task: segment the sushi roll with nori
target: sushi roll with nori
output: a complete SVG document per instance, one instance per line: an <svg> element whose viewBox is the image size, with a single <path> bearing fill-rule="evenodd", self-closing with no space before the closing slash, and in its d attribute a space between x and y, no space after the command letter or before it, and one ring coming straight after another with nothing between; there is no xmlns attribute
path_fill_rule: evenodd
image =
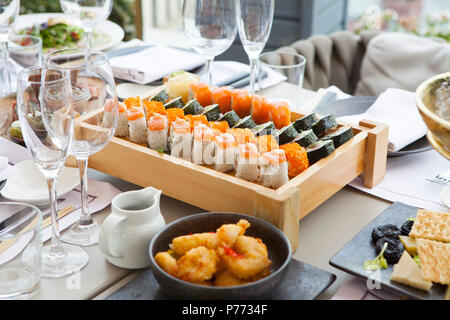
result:
<svg viewBox="0 0 450 320"><path fill-rule="evenodd" d="M156 150L160 152L168 152L168 120L165 115L161 115L155 112L148 120L147 141L148 144L151 149Z"/></svg>
<svg viewBox="0 0 450 320"><path fill-rule="evenodd" d="M275 101L267 104L268 107L270 111L271 116L271 120L275 123L274 124L277 129L281 129L291 124L291 114L290 110L289 105L286 101Z"/></svg>
<svg viewBox="0 0 450 320"><path fill-rule="evenodd" d="M318 140L317 136L315 134L312 129L310 129L300 133L292 142L298 143L301 146L306 148L307 147Z"/></svg>
<svg viewBox="0 0 450 320"><path fill-rule="evenodd" d="M252 181L257 181L259 178L259 155L258 150L255 144L251 143L245 143L237 146L236 157L236 162L235 166L236 176L245 180Z"/></svg>
<svg viewBox="0 0 450 320"><path fill-rule="evenodd" d="M321 118L317 121L314 124L311 128L314 132L318 138L322 138L325 134L326 131L331 130L332 130L338 127L338 125L334 115L330 114Z"/></svg>
<svg viewBox="0 0 450 320"><path fill-rule="evenodd" d="M334 144L332 140L320 140L316 142L315 142L306 148L307 153L309 162L310 164L311 165L324 158L328 156L335 151L335 149Z"/></svg>
<svg viewBox="0 0 450 320"><path fill-rule="evenodd" d="M298 143L290 143L280 146L280 150L281 149L285 151L286 158L288 162L288 173L289 177L294 177L301 173L309 167L309 163L307 154L305 148L301 147Z"/></svg>
<svg viewBox="0 0 450 320"><path fill-rule="evenodd" d="M279 148L279 146L275 138L271 135L264 135L262 136L258 136L256 139L257 143L256 144L260 153L265 153Z"/></svg>
<svg viewBox="0 0 450 320"><path fill-rule="evenodd" d="M346 125L339 128L328 130L322 138L322 140L332 140L336 149L348 141L354 136L352 127L350 125Z"/></svg>
<svg viewBox="0 0 450 320"><path fill-rule="evenodd" d="M205 107L214 103L213 100L212 92L208 85L206 83L200 82L199 83L195 83L190 85L190 88L189 99L197 99L197 100L202 107Z"/></svg>
<svg viewBox="0 0 450 320"><path fill-rule="evenodd" d="M209 122L210 121L217 121L221 116L222 115L218 104L214 104L204 108L201 114L206 116Z"/></svg>
<svg viewBox="0 0 450 320"><path fill-rule="evenodd" d="M316 115L315 113L311 113L306 115L301 118L294 121L294 126L298 132L299 132L311 129L311 128L317 121L318 120Z"/></svg>
<svg viewBox="0 0 450 320"><path fill-rule="evenodd" d="M213 103L218 105L221 113L224 114L232 110L232 89L228 87L221 87L217 88L214 88L210 91L212 91L212 97Z"/></svg>
<svg viewBox="0 0 450 320"><path fill-rule="evenodd" d="M129 135L129 131L127 115L125 104L121 102L119 102L119 117L117 125L115 132L115 136L122 137L128 137Z"/></svg>
<svg viewBox="0 0 450 320"><path fill-rule="evenodd" d="M240 118L234 110L231 110L223 115L219 120L220 121L224 121L228 122L229 127L231 128L233 127L239 122Z"/></svg>
<svg viewBox="0 0 450 320"><path fill-rule="evenodd" d="M272 135L276 133L277 131L273 122L271 121L258 125L250 130L256 135L254 136L267 135Z"/></svg>
<svg viewBox="0 0 450 320"><path fill-rule="evenodd" d="M237 113L240 118L243 118L250 115L251 114L252 102L252 97L247 90L243 89L233 89L232 92L232 110L233 110Z"/></svg>
<svg viewBox="0 0 450 320"><path fill-rule="evenodd" d="M192 162L196 164L205 164L212 165L214 161L214 148L213 141L214 135L212 129L203 123L199 123L194 127L193 132Z"/></svg>
<svg viewBox="0 0 450 320"><path fill-rule="evenodd" d="M203 109L203 108L197 100L197 99L194 98L186 103L184 107L182 108L184 112L185 115L196 115L202 113Z"/></svg>
<svg viewBox="0 0 450 320"><path fill-rule="evenodd" d="M229 133L222 133L215 136L214 143L215 148L214 155L214 169L221 172L226 172L234 170L235 161L236 143L235 138Z"/></svg>
<svg viewBox="0 0 450 320"><path fill-rule="evenodd" d="M143 108L147 121L151 115L152 116L155 112L156 113L163 115L166 115L167 113L166 109L164 107L162 102L158 101L145 101L144 99L143 104Z"/></svg>
<svg viewBox="0 0 450 320"><path fill-rule="evenodd" d="M142 107L132 107L127 109L127 117L129 129L129 139L136 143L147 143L147 126L145 116Z"/></svg>
<svg viewBox="0 0 450 320"><path fill-rule="evenodd" d="M189 161L191 161L192 141L192 135L190 129L190 123L182 119L178 118L171 124L170 143L170 155Z"/></svg>
<svg viewBox="0 0 450 320"><path fill-rule="evenodd" d="M184 107L184 103L183 102L182 97L179 97L172 99L168 101L164 104L164 108L166 109L175 108L182 108Z"/></svg>
<svg viewBox="0 0 450 320"><path fill-rule="evenodd" d="M277 132L274 136L278 141L280 145L288 143L292 141L300 134L298 132L294 127L292 123L291 124L277 131Z"/></svg>
<svg viewBox="0 0 450 320"><path fill-rule="evenodd" d="M288 172L288 164L287 159L285 155L285 151L281 149L275 149L268 152L262 153L260 160L260 174L261 182L264 186L268 187L277 188L289 181Z"/></svg>
<svg viewBox="0 0 450 320"><path fill-rule="evenodd" d="M255 95L252 98L252 114L251 114L254 121L258 124L263 124L268 122L272 120L272 116L270 110L270 109L269 103L266 97Z"/></svg>
<svg viewBox="0 0 450 320"><path fill-rule="evenodd" d="M104 106L103 119L103 126L106 128L116 127L117 125L114 123L116 118L116 114L118 113L118 104L112 99L106 99L105 102Z"/></svg>
<svg viewBox="0 0 450 320"><path fill-rule="evenodd" d="M213 121L209 122L209 125L213 131L215 135L219 133L226 133L229 128L228 122L224 121Z"/></svg>
<svg viewBox="0 0 450 320"><path fill-rule="evenodd" d="M250 114L249 116L247 116L238 121L233 127L236 128L247 128L251 129L255 127L256 127L256 123L253 120Z"/></svg>
<svg viewBox="0 0 450 320"><path fill-rule="evenodd" d="M164 103L169 100L169 97L165 89L161 90L161 91L150 98L150 101L158 101Z"/></svg>

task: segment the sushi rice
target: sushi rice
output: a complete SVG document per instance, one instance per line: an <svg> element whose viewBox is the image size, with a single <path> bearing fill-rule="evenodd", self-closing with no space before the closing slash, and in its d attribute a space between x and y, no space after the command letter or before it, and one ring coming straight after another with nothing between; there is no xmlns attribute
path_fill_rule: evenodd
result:
<svg viewBox="0 0 450 320"><path fill-rule="evenodd" d="M236 155L236 166L235 164L236 177L238 177L250 181L259 181L259 155L258 150L255 144L251 143L246 143L238 145Z"/></svg>
<svg viewBox="0 0 450 320"><path fill-rule="evenodd" d="M193 132L192 162L196 164L206 164L210 165L214 163L214 146L213 142L214 134L212 129L203 123L198 123L200 124L195 125Z"/></svg>
<svg viewBox="0 0 450 320"><path fill-rule="evenodd" d="M234 170L235 162L236 143L235 139L232 134L226 133L221 133L216 135L214 141L214 145L215 149L214 154L214 169L221 172L226 172Z"/></svg>
<svg viewBox="0 0 450 320"><path fill-rule="evenodd" d="M168 120L166 116L158 114L159 113L155 113L148 119L147 142L151 149L166 152L168 151Z"/></svg>
<svg viewBox="0 0 450 320"><path fill-rule="evenodd" d="M127 116L126 107L124 103L123 102L119 102L119 117L117 127L115 132L115 136L122 137L128 137L129 135L128 119Z"/></svg>
<svg viewBox="0 0 450 320"><path fill-rule="evenodd" d="M132 107L127 110L127 115L129 131L129 139L136 143L147 143L147 126L145 116L143 111L141 107Z"/></svg>
<svg viewBox="0 0 450 320"><path fill-rule="evenodd" d="M116 116L118 112L118 107L117 100L111 99L106 99L105 101L103 117L103 126L106 128L117 128L117 123L114 123L118 120Z"/></svg>
<svg viewBox="0 0 450 320"><path fill-rule="evenodd" d="M281 149L276 149L262 154L260 161L260 180L263 185L267 187L277 188L281 186L289 181L288 172L288 165L285 153L285 151Z"/></svg>
<svg viewBox="0 0 450 320"><path fill-rule="evenodd" d="M171 124L170 143L171 155L191 162L192 141L193 137L190 131L190 123L184 119L178 118Z"/></svg>

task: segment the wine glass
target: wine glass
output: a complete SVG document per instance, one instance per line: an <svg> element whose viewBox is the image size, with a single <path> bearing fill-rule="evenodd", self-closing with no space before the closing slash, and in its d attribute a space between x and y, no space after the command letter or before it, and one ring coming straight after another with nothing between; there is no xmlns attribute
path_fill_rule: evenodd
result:
<svg viewBox="0 0 450 320"><path fill-rule="evenodd" d="M79 222L72 226L62 237L63 241L84 246L89 246L98 243L99 224L91 216L88 205L89 200L87 172L89 156L103 149L109 142L114 135L119 115L119 108L113 73L106 54L102 52L93 51L89 54L85 50L75 49L67 49L53 52L47 55L45 65L49 67L62 66L70 72L74 106L74 135L72 145L69 153L75 157L80 171L82 212ZM89 125L83 125L82 120L88 121Z"/></svg>
<svg viewBox="0 0 450 320"><path fill-rule="evenodd" d="M274 0L235 0L236 2L237 17L238 21L240 39L249 58L250 64L250 94L253 95L255 91L255 84L256 68L258 61L259 54L261 53L269 37L272 25L274 12Z"/></svg>
<svg viewBox="0 0 450 320"><path fill-rule="evenodd" d="M2 52L3 58L3 65L2 72L0 75L0 83L5 84L0 86L0 97L8 95L12 93L11 82L10 74L8 68L9 55L8 46L8 40L9 34L18 15L20 7L20 0L0 0L0 48Z"/></svg>
<svg viewBox="0 0 450 320"><path fill-rule="evenodd" d="M92 49L92 37L93 31L96 25L102 21L107 19L111 12L113 3L113 0L60 0L60 4L63 11L65 15L72 19L81 23L85 31L87 38L87 44L86 48L89 53Z"/></svg>
<svg viewBox="0 0 450 320"><path fill-rule="evenodd" d="M18 113L23 136L26 146L30 150L35 163L46 179L49 191L53 235L50 244L44 247L42 251L42 277L59 278L78 271L86 265L89 259L87 252L79 247L61 243L57 214L57 193L56 189L58 175L68 155L73 135L73 118L72 91L68 71L54 68L45 69L38 67L31 67L21 71L18 79L17 102Z"/></svg>
<svg viewBox="0 0 450 320"><path fill-rule="evenodd" d="M237 30L237 24L235 16L235 5L234 0L185 0L183 4L183 22L184 32L194 50L206 59L206 63L208 78L208 84L212 87L212 63L215 56L219 55L228 49L234 41Z"/></svg>

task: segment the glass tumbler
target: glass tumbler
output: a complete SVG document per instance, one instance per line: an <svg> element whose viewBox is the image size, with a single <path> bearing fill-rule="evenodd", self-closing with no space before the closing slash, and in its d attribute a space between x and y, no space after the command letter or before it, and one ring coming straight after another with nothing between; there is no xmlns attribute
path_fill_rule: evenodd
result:
<svg viewBox="0 0 450 320"><path fill-rule="evenodd" d="M33 36L29 35L9 35L9 53L11 58L22 67L42 66L42 41L40 37Z"/></svg>
<svg viewBox="0 0 450 320"><path fill-rule="evenodd" d="M293 99L294 106L301 106L301 95L300 90L303 86L303 82L306 62L306 58L302 55L290 52L276 51L273 51L264 53L259 56L259 63L262 70L265 68L269 68L285 76L286 80L285 81L294 85L300 89L295 91L295 96L289 98ZM258 75L261 75L261 69Z"/></svg>
<svg viewBox="0 0 450 320"><path fill-rule="evenodd" d="M0 204L0 299L25 299L31 296L35 292L38 287L41 276L41 255L42 241L41 237L42 215L39 209L33 206L22 203L4 202Z"/></svg>

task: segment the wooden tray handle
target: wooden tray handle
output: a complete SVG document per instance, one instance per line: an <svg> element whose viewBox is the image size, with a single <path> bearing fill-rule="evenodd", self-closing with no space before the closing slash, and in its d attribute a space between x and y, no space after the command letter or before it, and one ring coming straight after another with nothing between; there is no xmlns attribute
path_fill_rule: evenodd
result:
<svg viewBox="0 0 450 320"><path fill-rule="evenodd" d="M297 249L299 232L299 220L298 215L300 211L300 190L296 188L292 188L292 189L284 193L282 197L276 199L267 195L263 190L255 193L254 202L254 208L253 215L269 222L276 226L286 235L290 242L294 252Z"/></svg>
<svg viewBox="0 0 450 320"><path fill-rule="evenodd" d="M385 175L387 160L388 138L389 129L388 125L367 120L361 120L359 125L368 128L367 133L367 145L365 161L365 168L363 178L364 186L368 188L372 188L382 181Z"/></svg>

